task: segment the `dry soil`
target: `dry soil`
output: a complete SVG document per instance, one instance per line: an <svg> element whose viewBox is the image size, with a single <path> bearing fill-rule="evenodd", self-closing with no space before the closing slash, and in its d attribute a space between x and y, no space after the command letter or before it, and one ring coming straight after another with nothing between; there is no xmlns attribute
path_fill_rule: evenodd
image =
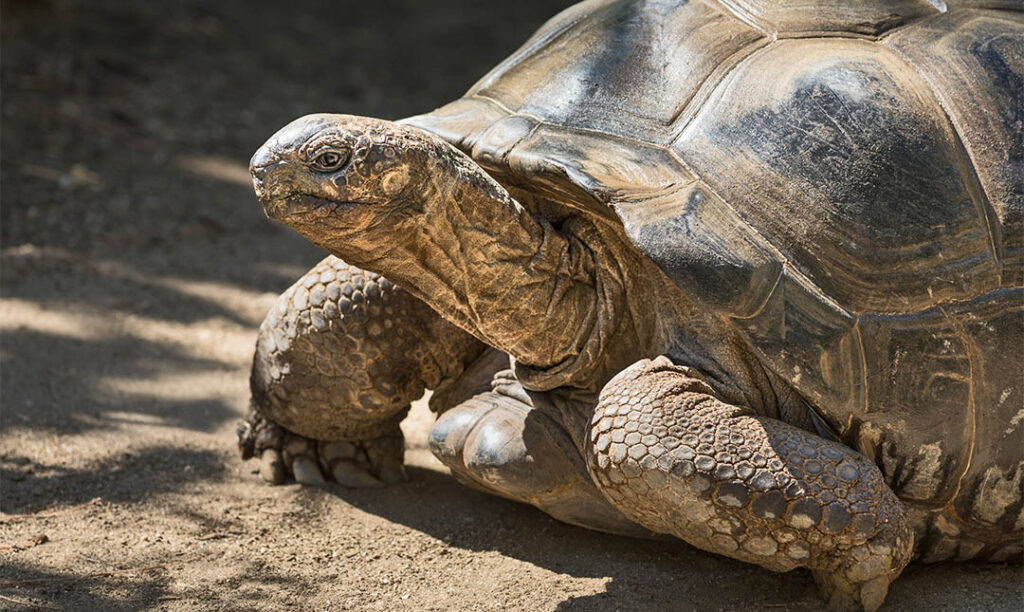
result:
<svg viewBox="0 0 1024 612"><path fill-rule="evenodd" d="M2 294L0 305L3 427L0 448L0 608L51 610L802 610L820 607L811 579L804 571L778 575L676 544L621 539L559 524L537 510L470 491L452 480L424 447L430 413L418 405L407 425L411 483L375 491L264 486L234 452L233 427L247 403L247 371L257 325L275 296L322 256L297 236L265 219L251 191L245 161L269 134L299 114L327 110L396 118L429 110L458 95L564 4L558 1L378 0L371 2L131 1L4 2L2 8ZM1022 605L1021 569L995 565L911 566L891 591L887 610L1020 610Z"/></svg>

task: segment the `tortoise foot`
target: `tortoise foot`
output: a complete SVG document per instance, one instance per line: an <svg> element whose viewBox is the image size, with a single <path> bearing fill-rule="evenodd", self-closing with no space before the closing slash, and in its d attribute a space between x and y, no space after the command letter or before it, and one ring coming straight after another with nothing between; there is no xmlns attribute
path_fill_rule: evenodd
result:
<svg viewBox="0 0 1024 612"><path fill-rule="evenodd" d="M439 410L472 394L482 377L501 360L479 341L444 320L428 306L381 276L350 265L329 255L280 296L260 326L250 379L251 398L249 416L238 426L238 443L243 458L257 457L262 461L261 474L265 481L278 485L291 477L302 484L319 485L332 480L347 487L369 487L404 481L403 439L399 426L413 402L428 388L436 390L438 398L431 404Z"/></svg>
<svg viewBox="0 0 1024 612"><path fill-rule="evenodd" d="M908 525L896 523L882 524L878 533L867 541L844 551L842 559L838 566L830 570L816 570L812 572L828 610L841 611L877 610L882 604L892 581L897 577L911 555L913 537Z"/></svg>
<svg viewBox="0 0 1024 612"><path fill-rule="evenodd" d="M828 607L835 610L876 610L882 603L891 584L909 561L914 537L903 505L885 484L876 465L849 448L771 418L754 414L749 407L726 404L698 372L664 358L638 361L611 380L604 388L588 434L588 465L603 493L622 513L654 531L674 535L697 547L780 572L802 567L812 570L822 588Z"/></svg>
<svg viewBox="0 0 1024 612"><path fill-rule="evenodd" d="M368 440L338 440L328 441L316 440L293 433L257 413L253 413L239 423L236 431L239 450L243 461L257 456L260 460L259 473L262 479L272 485L283 484L291 475L297 483L314 486L324 486L329 480L350 488L373 488L406 481L407 477L403 462L404 454L404 440L400 428L386 435Z"/></svg>

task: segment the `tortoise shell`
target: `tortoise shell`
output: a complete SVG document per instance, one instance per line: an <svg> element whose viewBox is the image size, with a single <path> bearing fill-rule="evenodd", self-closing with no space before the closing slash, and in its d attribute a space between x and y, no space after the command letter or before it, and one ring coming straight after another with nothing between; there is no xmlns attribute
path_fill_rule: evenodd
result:
<svg viewBox="0 0 1024 612"><path fill-rule="evenodd" d="M686 292L739 329L765 364L806 398L842 440L874 459L902 499L930 507L950 507L963 521L1006 529L1020 528L1024 400L1024 136L1024 15L1020 1L859 0L840 4L828 0L610 1L591 1L569 8L543 26L526 44L451 104L406 122L436 133L472 156L500 182L621 223L632 242Z"/></svg>

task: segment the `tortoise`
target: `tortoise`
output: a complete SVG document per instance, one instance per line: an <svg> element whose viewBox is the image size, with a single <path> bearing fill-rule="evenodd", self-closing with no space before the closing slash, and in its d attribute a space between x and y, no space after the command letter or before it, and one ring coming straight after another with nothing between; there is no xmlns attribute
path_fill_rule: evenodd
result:
<svg viewBox="0 0 1024 612"><path fill-rule="evenodd" d="M426 388L438 417L429 434L430 449L462 483L535 506L564 522L613 533L674 536L702 549L779 571L808 567L832 609L876 609L909 560L1021 559L1024 450L1024 14L1014 0L906 0L652 1L602 0L575 5L555 17L458 100L429 113L396 122L324 113L300 118L274 134L250 161L255 189L269 217L290 226L331 254L283 295L260 328L252 374L252 411L238 432L243 457L261 456L265 479L321 484L327 476L346 486L379 486L404 479L400 421Z"/></svg>

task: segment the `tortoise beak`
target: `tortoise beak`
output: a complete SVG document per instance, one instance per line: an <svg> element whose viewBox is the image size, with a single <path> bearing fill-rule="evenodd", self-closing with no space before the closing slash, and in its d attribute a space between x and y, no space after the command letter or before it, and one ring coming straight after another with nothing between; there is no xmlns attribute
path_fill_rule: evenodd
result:
<svg viewBox="0 0 1024 612"><path fill-rule="evenodd" d="M279 160L279 156L274 152L269 142L261 146L254 154L250 161L249 167L251 172L264 168L274 163Z"/></svg>
<svg viewBox="0 0 1024 612"><path fill-rule="evenodd" d="M269 218L280 221L292 213L296 212L296 208L291 187L291 182L284 169L285 163L281 156L267 143L256 152L250 162L250 172L255 193L263 205L264 211Z"/></svg>
<svg viewBox="0 0 1024 612"><path fill-rule="evenodd" d="M259 148L250 161L249 170L252 177L254 189L258 198L265 202L273 197L272 190L268 188L273 181L270 178L271 173L270 168L278 163L280 159L267 144Z"/></svg>
<svg viewBox="0 0 1024 612"><path fill-rule="evenodd" d="M254 190L262 204L266 217L285 224L290 216L301 213L306 213L319 207L320 202L316 198L298 193L294 190L292 180L287 171L286 162L265 145L254 156L250 164L250 172L252 177Z"/></svg>
<svg viewBox="0 0 1024 612"><path fill-rule="evenodd" d="M311 196L303 195L306 190L298 188L303 181L301 164L296 159L296 153L305 142L328 127L338 125L340 115L315 114L299 118L280 129L263 144L251 158L249 168L256 194L263 204L264 210L268 217L282 222L291 215L312 210L323 203Z"/></svg>

